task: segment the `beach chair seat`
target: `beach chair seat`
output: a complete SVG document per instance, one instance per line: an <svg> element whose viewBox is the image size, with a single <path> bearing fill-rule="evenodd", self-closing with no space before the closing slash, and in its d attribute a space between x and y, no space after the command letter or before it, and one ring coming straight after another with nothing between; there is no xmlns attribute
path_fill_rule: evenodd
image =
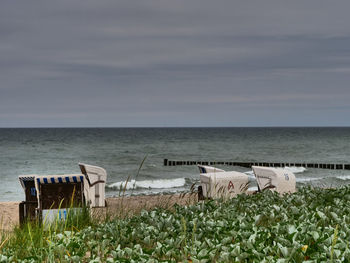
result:
<svg viewBox="0 0 350 263"><path fill-rule="evenodd" d="M52 222L57 219L57 215L59 215L58 219L65 219L68 213L68 209L74 209L83 207L84 201L83 191L84 175L82 174L64 174L62 175L40 175L35 176L35 185L38 203L38 213L40 221Z"/></svg>

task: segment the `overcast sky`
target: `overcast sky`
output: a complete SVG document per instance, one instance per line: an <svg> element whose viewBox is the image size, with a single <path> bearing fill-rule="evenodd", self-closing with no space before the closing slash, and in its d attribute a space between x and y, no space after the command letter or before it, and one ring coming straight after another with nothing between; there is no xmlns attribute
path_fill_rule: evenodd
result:
<svg viewBox="0 0 350 263"><path fill-rule="evenodd" d="M1 2L0 15L0 127L55 127L90 126L94 127L177 126L350 126L350 1L295 0L291 1L272 0L240 1L173 0L141 1L132 0L118 1L94 0L26 1L6 0Z"/></svg>

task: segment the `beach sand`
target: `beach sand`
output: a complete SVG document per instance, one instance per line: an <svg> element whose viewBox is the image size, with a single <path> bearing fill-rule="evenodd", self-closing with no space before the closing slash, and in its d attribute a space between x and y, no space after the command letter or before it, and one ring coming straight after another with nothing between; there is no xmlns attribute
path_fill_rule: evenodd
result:
<svg viewBox="0 0 350 263"><path fill-rule="evenodd" d="M7 231L12 229L19 221L19 203L21 202L0 202L0 231L3 230Z"/></svg>
<svg viewBox="0 0 350 263"><path fill-rule="evenodd" d="M184 205L188 205L193 204L197 202L197 194L189 194L182 195L178 194L170 195L157 195L137 196L121 197L107 198L106 200L107 204L106 208L93 209L93 214L96 216L100 216L102 217L107 215L111 217L116 216L128 216L139 213L144 209L148 210L154 208L160 207L161 208L167 208L171 209L175 204ZM0 231L2 230L7 231L12 230L14 226L19 224L19 202L0 202Z"/></svg>

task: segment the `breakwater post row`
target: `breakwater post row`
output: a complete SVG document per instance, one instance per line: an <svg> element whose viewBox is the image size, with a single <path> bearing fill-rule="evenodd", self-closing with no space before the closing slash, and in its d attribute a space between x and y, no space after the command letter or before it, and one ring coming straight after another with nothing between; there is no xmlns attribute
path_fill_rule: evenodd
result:
<svg viewBox="0 0 350 263"><path fill-rule="evenodd" d="M243 162L221 161L179 161L164 159L164 166L172 166L195 165L209 165L211 166L215 165L238 166L249 168L252 166L276 167L286 167L284 166L293 167L318 168L321 169L344 170L350 170L350 164L340 164L318 163L293 163L285 162L281 163L269 162Z"/></svg>

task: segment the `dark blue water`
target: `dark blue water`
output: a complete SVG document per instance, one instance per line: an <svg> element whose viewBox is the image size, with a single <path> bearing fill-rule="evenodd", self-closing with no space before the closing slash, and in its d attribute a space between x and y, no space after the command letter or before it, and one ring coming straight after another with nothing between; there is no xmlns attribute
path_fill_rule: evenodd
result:
<svg viewBox="0 0 350 263"><path fill-rule="evenodd" d="M198 181L199 177L198 169L193 166L163 167L163 158L183 160L210 160L280 162L311 162L350 163L350 128L100 128L68 128L66 129L0 129L0 201L15 200L20 200L24 198L18 179L18 175L29 174L49 174L80 173L78 163L82 162L103 167L108 171L107 196L118 195L120 183L129 177L134 178L142 161L146 156L146 160L138 176L134 194L145 194L163 192L175 192L187 190L191 184ZM337 186L350 183L350 171L340 171L309 169L305 171L296 168L298 184L311 184L319 186ZM244 168L234 167L223 167L227 170L249 171Z"/></svg>

